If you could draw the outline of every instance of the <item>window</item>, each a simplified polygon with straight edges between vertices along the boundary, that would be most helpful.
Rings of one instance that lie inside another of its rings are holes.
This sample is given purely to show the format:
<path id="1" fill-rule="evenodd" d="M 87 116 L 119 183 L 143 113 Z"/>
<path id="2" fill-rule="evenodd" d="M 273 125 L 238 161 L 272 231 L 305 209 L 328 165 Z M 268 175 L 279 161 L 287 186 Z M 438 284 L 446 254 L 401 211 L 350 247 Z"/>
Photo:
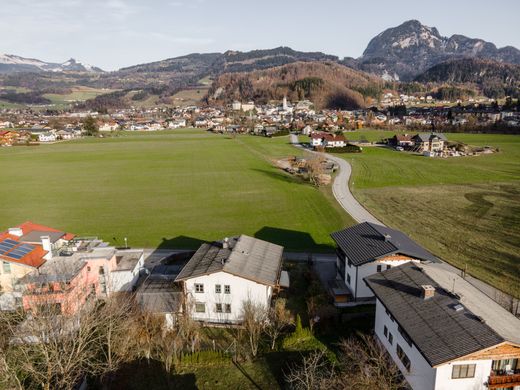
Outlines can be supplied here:
<path id="1" fill-rule="evenodd" d="M 11 266 L 9 262 L 5 262 L 4 260 L 3 265 L 3 273 L 8 274 L 12 273 L 11 272 Z"/>
<path id="2" fill-rule="evenodd" d="M 217 313 L 221 313 L 223 312 L 222 307 L 222 303 L 217 303 L 216 306 L 215 310 Z"/>
<path id="3" fill-rule="evenodd" d="M 230 285 L 224 285 L 224 293 L 226 294 L 230 294 Z"/>
<path id="4" fill-rule="evenodd" d="M 392 344 L 393 346 L 393 337 L 392 333 L 389 333 L 388 340 L 391 346 Z"/>
<path id="5" fill-rule="evenodd" d="M 404 366 L 407 370 L 408 371 L 410 371 L 411 367 L 411 363 L 409 359 L 402 349 L 398 344 L 397 347 L 397 355 Z"/>
<path id="6" fill-rule="evenodd" d="M 391 269 L 391 265 L 386 265 L 386 269 L 388 270 Z"/>
<path id="7" fill-rule="evenodd" d="M 348 262 L 348 266 L 351 267 L 352 265 L 352 263 L 349 258 Z"/>
<path id="8" fill-rule="evenodd" d="M 399 326 L 398 329 L 399 332 L 403 338 L 411 348 L 412 346 L 412 341 L 406 332 Z"/>
<path id="9" fill-rule="evenodd" d="M 385 337 L 388 337 L 388 329 L 386 325 L 384 327 L 384 332 L 383 332 Z"/>
<path id="10" fill-rule="evenodd" d="M 388 309 L 385 309 L 385 311 L 388 316 L 392 322 L 395 322 L 393 317 Z"/>
<path id="11" fill-rule="evenodd" d="M 227 313 L 231 313 L 231 304 L 225 304 L 225 312 Z"/>
<path id="12" fill-rule="evenodd" d="M 476 365 L 474 364 L 466 364 L 464 365 L 454 365 L 452 371 L 452 379 L 471 378 L 475 377 L 475 369 Z"/>
<path id="13" fill-rule="evenodd" d="M 347 274 L 347 284 L 349 284 L 350 286 L 351 281 L 350 274 Z"/>
<path id="14" fill-rule="evenodd" d="M 196 303 L 195 306 L 195 311 L 198 313 L 205 313 L 205 303 Z"/>
<path id="15" fill-rule="evenodd" d="M 381 272 L 382 268 L 382 266 L 381 265 L 377 265 L 377 272 Z"/>
<path id="16" fill-rule="evenodd" d="M 215 292 L 216 294 L 220 294 L 221 292 L 221 286 L 220 284 L 216 284 L 215 287 Z"/>
<path id="17" fill-rule="evenodd" d="M 101 266 L 99 268 L 99 274 L 102 275 L 104 274 L 104 268 L 105 267 Z"/>
<path id="18" fill-rule="evenodd" d="M 195 283 L 195 292 L 198 293 L 204 293 L 204 285 L 199 283 Z"/>
<path id="19" fill-rule="evenodd" d="M 91 267 L 89 266 L 87 266 L 87 272 L 90 272 L 91 271 Z"/>

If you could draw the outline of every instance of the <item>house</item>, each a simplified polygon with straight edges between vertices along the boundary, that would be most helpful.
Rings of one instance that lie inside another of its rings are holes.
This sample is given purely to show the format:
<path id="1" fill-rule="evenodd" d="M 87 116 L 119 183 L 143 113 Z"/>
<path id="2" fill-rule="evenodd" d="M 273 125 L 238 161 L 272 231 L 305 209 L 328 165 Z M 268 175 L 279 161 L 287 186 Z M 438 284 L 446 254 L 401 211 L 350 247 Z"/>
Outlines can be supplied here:
<path id="1" fill-rule="evenodd" d="M 160 264 L 153 267 L 149 275 L 139 287 L 136 293 L 136 301 L 145 312 L 150 313 L 163 320 L 166 328 L 171 327 L 176 320 L 176 318 L 182 311 L 182 305 L 184 296 L 182 286 L 174 281 L 180 271 L 178 264 Z"/>
<path id="2" fill-rule="evenodd" d="M 434 262 L 439 260 L 403 233 L 397 230 L 369 222 L 364 222 L 359 224 L 331 234 L 336 244 L 337 264 L 337 274 L 335 283 L 332 290 L 337 305 L 361 302 L 370 302 L 374 300 L 374 293 L 363 283 L 363 278 L 378 272 L 409 262 Z"/>
<path id="3" fill-rule="evenodd" d="M 303 135 L 307 135 L 308 136 L 314 131 L 312 127 L 309 125 L 308 125 L 304 127 L 301 132 Z"/>
<path id="4" fill-rule="evenodd" d="M 418 264 L 408 263 L 365 278 L 366 283 L 376 297 L 375 335 L 397 365 L 413 390 L 439 390 L 518 389 L 520 385 L 520 320 L 506 310 L 459 275 L 452 272 L 441 263 Z"/>
<path id="5" fill-rule="evenodd" d="M 88 300 L 106 297 L 116 291 L 111 289 L 112 285 L 112 272 L 117 268 L 116 249 L 102 244 L 94 247 L 88 245 L 84 248 L 79 248 L 71 255 L 53 257 L 35 271 L 26 275 L 19 281 L 23 291 L 23 306 L 26 311 L 38 312 L 42 310 L 51 310 L 66 315 L 74 315 Z"/>
<path id="6" fill-rule="evenodd" d="M 422 153 L 425 152 L 440 152 L 444 150 L 447 145 L 447 139 L 444 134 L 436 133 L 420 133 L 412 137 L 413 142 L 414 140 L 414 145 L 417 150 Z"/>
<path id="7" fill-rule="evenodd" d="M 110 122 L 105 122 L 100 125 L 99 127 L 99 131 L 105 132 L 109 132 L 113 131 L 118 130 L 119 126 L 119 125 L 117 122 L 113 121 L 108 121 Z"/>
<path id="8" fill-rule="evenodd" d="M 172 129 L 182 128 L 186 127 L 186 120 L 184 119 L 177 119 L 168 122 L 168 127 Z"/>
<path id="9" fill-rule="evenodd" d="M 46 132 L 38 134 L 38 138 L 39 142 L 54 142 L 57 140 L 57 136 L 55 132 Z"/>
<path id="10" fill-rule="evenodd" d="M 407 134 L 397 134 L 393 137 L 389 139 L 389 143 L 394 146 L 408 147 L 412 147 L 414 145 L 414 141 L 413 141 L 411 136 Z"/>
<path id="11" fill-rule="evenodd" d="M 346 140 L 343 135 L 339 135 L 322 132 L 316 133 L 311 134 L 311 146 L 316 147 L 322 146 L 328 148 L 343 147 L 347 145 Z"/>
<path id="12" fill-rule="evenodd" d="M 0 233 L 0 310 L 13 310 L 22 305 L 22 295 L 20 289 L 20 280 L 26 275 L 39 269 L 45 262 L 51 258 L 53 253 L 63 246 L 68 244 L 74 237 L 72 234 L 63 232 L 57 230 L 46 226 L 35 224 L 31 222 L 26 222 L 16 227 L 10 228 L 4 232 Z"/>
<path id="13" fill-rule="evenodd" d="M 249 301 L 264 307 L 269 307 L 273 295 L 280 286 L 280 281 L 283 247 L 245 235 L 241 235 L 220 242 L 204 243 L 182 269 L 174 281 L 182 283 L 185 299 L 186 308 L 195 320 L 212 323 L 239 323 L 242 319 L 242 310 L 244 302 Z"/>
<path id="14" fill-rule="evenodd" d="M 241 105 L 241 109 L 245 112 L 251 111 L 255 109 L 255 103 L 252 101 L 248 101 L 250 102 L 244 103 Z"/>
<path id="15" fill-rule="evenodd" d="M 133 291 L 144 267 L 144 251 L 140 250 L 118 250 L 116 254 L 116 268 L 111 271 L 111 283 L 110 290 L 116 292 L 128 292 Z"/>

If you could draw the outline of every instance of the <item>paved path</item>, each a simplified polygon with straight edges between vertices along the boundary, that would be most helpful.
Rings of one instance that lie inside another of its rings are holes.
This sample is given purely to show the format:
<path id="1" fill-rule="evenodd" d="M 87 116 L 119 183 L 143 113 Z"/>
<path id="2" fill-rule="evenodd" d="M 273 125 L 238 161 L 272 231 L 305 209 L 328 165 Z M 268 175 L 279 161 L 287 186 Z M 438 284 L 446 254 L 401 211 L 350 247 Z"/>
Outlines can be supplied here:
<path id="1" fill-rule="evenodd" d="M 365 209 L 355 198 L 352 194 L 349 188 L 349 180 L 352 172 L 350 164 L 345 160 L 326 153 L 319 153 L 335 163 L 340 167 L 339 172 L 336 176 L 332 188 L 333 194 L 337 201 L 348 214 L 358 223 L 365 222 L 370 222 L 382 225 L 384 225 Z M 297 135 L 291 133 L 291 143 L 298 148 L 304 148 L 299 144 Z M 311 153 L 317 153 L 312 151 L 307 151 Z"/>
<path id="2" fill-rule="evenodd" d="M 358 223 L 366 221 L 386 226 L 379 221 L 357 201 L 351 193 L 348 185 L 351 173 L 351 165 L 345 160 L 326 153 L 321 153 L 322 155 L 338 164 L 340 168 L 339 174 L 335 178 L 332 189 L 335 198 L 345 211 L 353 217 Z M 476 278 L 466 274 L 464 277 L 469 283 L 492 299 L 499 303 L 509 310 L 511 306 L 506 302 L 510 302 L 511 298 L 509 295 L 502 292 L 498 289 Z M 463 275 L 461 270 L 441 260 L 443 267 L 447 270 L 458 275 Z M 290 134 L 291 143 L 296 147 L 304 149 L 299 143 L 297 135 Z M 311 153 L 317 153 L 312 151 L 307 151 Z M 514 300 L 516 303 L 518 300 Z"/>

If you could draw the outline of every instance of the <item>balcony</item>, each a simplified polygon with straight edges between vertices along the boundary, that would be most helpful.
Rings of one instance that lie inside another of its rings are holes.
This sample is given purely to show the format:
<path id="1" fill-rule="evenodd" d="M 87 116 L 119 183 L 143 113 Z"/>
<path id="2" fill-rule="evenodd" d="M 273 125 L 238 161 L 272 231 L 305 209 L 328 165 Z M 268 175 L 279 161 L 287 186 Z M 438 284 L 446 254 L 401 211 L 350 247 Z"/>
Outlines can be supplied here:
<path id="1" fill-rule="evenodd" d="M 506 372 L 502 370 L 494 372 L 492 372 L 488 380 L 488 389 L 507 388 L 512 388 L 515 386 L 520 386 L 520 370 L 516 369 L 518 370 L 510 371 Z"/>

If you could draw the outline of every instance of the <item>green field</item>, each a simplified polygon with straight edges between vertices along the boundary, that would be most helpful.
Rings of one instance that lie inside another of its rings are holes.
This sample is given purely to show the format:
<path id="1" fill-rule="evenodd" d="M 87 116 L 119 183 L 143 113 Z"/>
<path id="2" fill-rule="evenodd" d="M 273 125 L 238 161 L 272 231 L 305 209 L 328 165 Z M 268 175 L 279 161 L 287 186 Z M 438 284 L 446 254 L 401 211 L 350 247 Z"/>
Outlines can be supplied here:
<path id="1" fill-rule="evenodd" d="M 330 251 L 332 243 L 328 234 L 353 222 L 332 199 L 329 190 L 316 188 L 297 181 L 272 166 L 270 159 L 297 153 L 286 137 L 269 139 L 260 137 L 242 136 L 235 138 L 212 134 L 199 130 L 182 130 L 144 134 L 127 133 L 123 136 L 103 139 L 87 139 L 37 147 L 1 148 L 0 153 L 2 201 L 0 208 L 0 219 L 4 228 L 29 220 L 84 235 L 95 235 L 121 246 L 125 236 L 132 247 L 198 247 L 200 240 L 212 240 L 243 233 L 280 243 L 293 250 Z"/>
<path id="2" fill-rule="evenodd" d="M 353 174 L 350 185 L 356 197 L 381 220 L 388 225 L 402 230 L 439 256 L 460 268 L 467 267 L 470 273 L 520 297 L 520 137 L 507 135 L 447 134 L 449 140 L 459 141 L 472 145 L 488 145 L 500 148 L 499 154 L 443 159 L 429 158 L 379 147 L 365 147 L 362 154 L 340 155 L 353 164 Z M 355 140 L 364 135 L 370 142 L 391 136 L 393 132 L 371 131 L 346 133 L 347 138 Z"/>
<path id="3" fill-rule="evenodd" d="M 64 94 L 45 94 L 42 96 L 50 100 L 51 100 L 52 104 L 57 105 L 63 106 L 68 105 L 74 102 L 82 102 L 87 100 L 92 99 L 100 95 L 110 93 L 114 90 L 85 87 L 74 87 L 70 93 Z"/>

